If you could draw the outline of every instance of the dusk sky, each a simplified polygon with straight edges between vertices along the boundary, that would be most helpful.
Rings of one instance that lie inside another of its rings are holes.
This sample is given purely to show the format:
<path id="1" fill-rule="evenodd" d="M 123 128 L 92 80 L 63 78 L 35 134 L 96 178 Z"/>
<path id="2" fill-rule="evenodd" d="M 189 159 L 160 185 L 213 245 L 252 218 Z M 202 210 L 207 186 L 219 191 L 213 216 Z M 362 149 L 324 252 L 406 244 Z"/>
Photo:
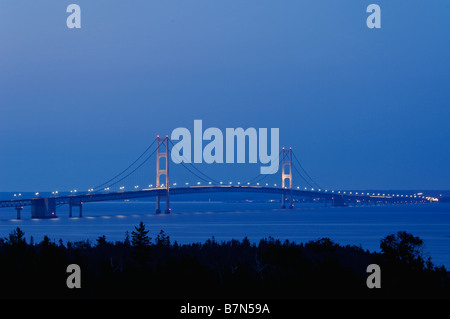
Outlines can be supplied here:
<path id="1" fill-rule="evenodd" d="M 0 0 L 0 191 L 43 191 L 79 189 L 84 190 L 102 183 L 132 163 L 158 135 L 169 135 L 177 126 L 193 130 L 194 119 L 202 119 L 204 127 L 231 128 L 280 128 L 280 146 L 292 147 L 303 166 L 318 183 L 330 189 L 450 189 L 450 4 L 449 0 L 411 1 L 216 0 L 128 1 L 84 0 Z M 258 174 L 260 165 L 204 164 L 196 166 L 217 179 L 230 180 L 249 179 Z M 66 8 L 71 2 L 81 6 L 81 29 L 68 29 Z M 368 29 L 366 8 L 372 2 L 381 6 L 381 29 Z M 193 177 L 177 168 L 178 173 L 193 181 Z M 181 175 L 170 179 L 184 180 Z"/>

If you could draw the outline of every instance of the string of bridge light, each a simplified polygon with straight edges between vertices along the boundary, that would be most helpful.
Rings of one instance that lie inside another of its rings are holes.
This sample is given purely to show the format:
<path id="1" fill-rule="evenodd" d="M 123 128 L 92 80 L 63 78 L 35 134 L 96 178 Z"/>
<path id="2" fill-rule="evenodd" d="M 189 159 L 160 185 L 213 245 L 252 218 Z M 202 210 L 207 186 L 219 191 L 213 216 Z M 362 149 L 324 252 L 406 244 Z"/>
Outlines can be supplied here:
<path id="1" fill-rule="evenodd" d="M 408 194 L 373 193 L 361 191 L 362 192 L 335 190 L 319 189 L 304 187 L 296 186 L 298 187 L 293 187 L 293 189 L 309 191 L 313 191 L 327 193 L 333 193 L 346 195 L 363 196 L 395 197 L 423 198 L 426 198 L 426 196 L 415 194 L 408 195 Z M 196 182 L 187 182 L 181 183 L 175 182 L 168 186 L 176 186 L 180 187 L 187 186 L 205 186 L 205 184 L 209 186 L 217 186 L 211 181 L 203 184 L 200 180 Z M 241 186 L 243 187 L 248 186 L 255 186 L 251 182 L 244 183 L 231 181 L 227 182 L 220 181 L 218 185 L 222 185 L 226 186 L 228 185 Z M 264 187 L 277 187 L 282 188 L 276 183 L 273 184 L 269 183 L 262 183 L 256 182 L 256 186 Z M 138 190 L 142 190 L 140 185 L 134 185 L 131 189 L 136 191 Z M 126 187 L 121 185 L 119 188 L 120 191 L 125 191 Z M 148 187 L 151 188 L 157 188 L 153 184 L 149 184 Z M 77 189 L 69 191 L 73 194 L 77 193 Z M 108 187 L 103 189 L 106 191 L 111 191 L 110 187 Z M 164 188 L 166 187 L 163 183 L 159 188 Z M 92 188 L 87 191 L 92 193 L 93 189 Z M 58 194 L 58 191 L 56 191 L 51 194 Z M 288 189 L 288 186 L 283 188 Z M 143 189 L 146 189 L 145 185 Z"/>
<path id="2" fill-rule="evenodd" d="M 292 188 L 292 189 L 296 190 L 313 191 L 325 193 L 331 193 L 343 195 L 364 196 L 384 198 L 419 198 L 424 199 L 428 197 L 422 193 L 408 194 L 374 193 L 361 191 L 361 192 L 336 190 L 318 189 L 297 186 Z M 213 182 L 203 183 L 199 181 L 197 182 L 186 182 L 182 183 L 174 182 L 169 186 L 180 187 L 187 186 L 185 187 L 206 186 L 218 186 L 213 184 Z M 237 182 L 226 182 L 220 181 L 218 185 L 229 186 L 247 187 L 249 186 L 256 187 L 249 182 L 245 183 Z M 255 186 L 264 187 L 275 187 L 282 188 L 276 183 L 273 184 L 269 183 L 261 183 L 257 182 Z M 135 185 L 131 187 L 131 191 L 138 191 L 145 190 L 147 186 L 142 188 L 140 185 Z M 69 190 L 70 195 L 78 195 L 78 189 Z M 60 191 L 56 190 L 50 193 L 55 197 L 60 195 Z M 13 194 L 14 199 L 21 199 L 22 193 Z M 128 191 L 125 186 L 120 186 L 119 191 Z M 103 191 L 108 192 L 112 191 L 110 187 L 103 188 Z M 157 188 L 152 184 L 148 184 L 148 189 Z M 94 189 L 90 188 L 87 192 L 93 194 Z M 36 192 L 34 197 L 39 197 L 41 193 Z M 166 187 L 163 183 L 160 187 L 162 188 Z M 289 187 L 283 187 L 286 189 Z"/>

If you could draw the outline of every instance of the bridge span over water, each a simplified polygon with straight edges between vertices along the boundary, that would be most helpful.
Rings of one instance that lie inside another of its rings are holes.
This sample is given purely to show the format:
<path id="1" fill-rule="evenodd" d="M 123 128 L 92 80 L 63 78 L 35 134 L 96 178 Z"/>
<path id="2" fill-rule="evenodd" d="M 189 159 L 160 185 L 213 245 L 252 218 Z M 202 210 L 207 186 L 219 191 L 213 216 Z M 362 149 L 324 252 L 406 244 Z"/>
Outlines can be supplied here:
<path id="1" fill-rule="evenodd" d="M 212 193 L 258 193 L 277 194 L 282 196 L 282 208 L 293 208 L 293 198 L 315 198 L 324 200 L 326 206 L 327 202 L 332 206 L 345 206 L 358 203 L 361 205 L 372 205 L 394 203 L 411 203 L 424 202 L 423 198 L 389 195 L 384 195 L 371 194 L 367 195 L 359 194 L 345 195 L 322 191 L 314 191 L 274 187 L 252 186 L 241 186 L 224 185 L 220 186 L 201 186 L 179 187 L 170 188 L 169 195 Z M 15 208 L 17 212 L 17 217 L 19 220 L 22 209 L 26 206 L 31 206 L 31 218 L 51 218 L 56 217 L 56 207 L 62 205 L 69 205 L 69 217 L 72 217 L 72 213 L 73 207 L 77 207 L 79 211 L 78 217 L 82 217 L 82 210 L 83 204 L 94 202 L 112 201 L 154 197 L 159 198 L 166 197 L 166 208 L 165 213 L 170 213 L 170 207 L 167 194 L 168 194 L 167 188 L 152 188 L 133 191 L 109 192 L 105 193 L 92 193 L 76 195 L 58 196 L 0 201 L 0 208 L 11 207 Z M 160 213 L 160 207 L 157 200 L 156 213 Z M 286 199 L 290 200 L 286 206 Z"/>
<path id="2" fill-rule="evenodd" d="M 260 186 L 258 182 L 265 178 L 253 179 L 243 185 L 218 185 L 175 187 L 169 187 L 169 165 L 168 154 L 169 150 L 168 137 L 164 138 L 157 137 L 157 147 L 156 151 L 157 155 L 156 187 L 129 191 L 109 191 L 109 187 L 104 187 L 107 183 L 102 184 L 100 190 L 90 189 L 87 193 L 62 196 L 36 197 L 36 198 L 6 200 L 0 201 L 0 208 L 14 207 L 17 212 L 17 218 L 21 219 L 21 212 L 25 206 L 31 206 L 31 218 L 56 218 L 56 208 L 61 205 L 69 205 L 69 217 L 72 217 L 73 206 L 79 208 L 79 217 L 82 217 L 82 210 L 83 204 L 91 202 L 112 201 L 156 197 L 156 214 L 161 213 L 160 201 L 165 198 L 165 213 L 170 213 L 170 196 L 182 194 L 220 193 L 237 193 L 264 193 L 281 195 L 281 208 L 293 208 L 293 198 L 318 198 L 333 206 L 344 206 L 357 203 L 364 205 L 377 204 L 423 202 L 425 199 L 416 196 L 367 193 L 346 194 L 339 192 L 316 189 L 306 190 L 293 188 L 292 179 L 293 166 L 292 159 L 292 148 L 280 150 L 280 159 L 282 180 L 281 187 Z M 161 167 L 160 158 L 165 158 L 165 167 Z M 107 182 L 112 182 L 123 173 Z M 161 176 L 164 176 L 164 183 L 161 183 Z M 160 144 L 164 146 L 164 151 L 160 149 Z M 152 156 L 154 151 L 147 159 Z"/>
<path id="3" fill-rule="evenodd" d="M 166 208 L 165 213 L 169 213 L 170 209 L 169 196 L 183 194 L 219 193 L 223 193 L 227 192 L 232 193 L 260 193 L 277 194 L 282 195 L 283 207 L 286 208 L 286 199 L 289 199 L 288 209 L 293 207 L 292 197 L 307 197 L 322 198 L 329 201 L 332 205 L 341 206 L 345 205 L 342 195 L 336 196 L 330 193 L 274 187 L 252 186 L 238 186 L 226 185 L 216 186 L 212 186 L 199 186 L 164 188 L 154 188 L 131 191 L 79 194 L 79 195 L 56 196 L 41 198 L 37 198 L 23 199 L 0 201 L 0 208 L 9 207 L 15 207 L 18 213 L 18 218 L 20 218 L 20 211 L 26 206 L 31 206 L 32 214 L 32 218 L 43 218 L 56 217 L 56 207 L 65 204 L 69 204 L 69 217 L 72 217 L 72 207 L 79 207 L 79 217 L 82 217 L 82 207 L 84 203 L 94 202 L 111 201 L 153 197 L 166 199 Z M 157 200 L 156 213 L 161 213 L 160 206 Z"/>

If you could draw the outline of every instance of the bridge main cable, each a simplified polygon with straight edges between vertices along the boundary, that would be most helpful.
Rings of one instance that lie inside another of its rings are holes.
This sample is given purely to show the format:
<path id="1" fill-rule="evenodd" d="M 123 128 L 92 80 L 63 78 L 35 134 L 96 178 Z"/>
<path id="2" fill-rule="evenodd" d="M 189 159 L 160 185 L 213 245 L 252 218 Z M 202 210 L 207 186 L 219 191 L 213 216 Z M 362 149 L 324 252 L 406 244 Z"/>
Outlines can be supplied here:
<path id="1" fill-rule="evenodd" d="M 180 163 L 181 165 L 191 173 L 196 176 L 196 177 L 201 179 L 206 182 L 213 182 L 218 185 L 221 183 L 217 181 L 201 171 L 197 168 L 184 157 L 184 153 L 183 156 L 183 160 L 184 160 L 190 164 L 194 169 L 207 178 L 208 179 L 203 178 L 197 174 L 193 172 L 185 165 L 184 164 L 182 160 Z M 171 139 L 168 139 L 171 145 L 174 146 L 175 146 Z"/>
<path id="2" fill-rule="evenodd" d="M 315 182 L 303 167 L 294 152 L 292 152 L 294 158 L 297 162 L 300 167 L 305 174 L 317 188 L 322 189 L 322 187 Z M 314 187 L 314 186 L 310 184 L 294 166 L 294 168 L 301 176 L 305 181 L 306 182 L 312 187 Z"/>
<path id="3" fill-rule="evenodd" d="M 125 169 L 115 176 L 109 180 L 101 184 L 94 188 L 94 191 L 98 190 L 102 188 L 106 185 L 114 180 L 123 174 L 139 161 L 150 149 L 155 143 L 157 139 L 155 138 L 153 141 L 141 155 L 131 164 Z M 145 159 L 143 163 L 142 163 L 135 169 L 130 173 L 123 178 L 113 184 L 106 186 L 110 187 L 116 184 L 132 174 L 146 162 L 147 162 L 150 157 L 155 153 L 156 149 L 155 150 L 151 155 Z"/>
<path id="4" fill-rule="evenodd" d="M 246 184 L 250 183 L 251 184 L 260 182 L 272 174 L 260 174 L 260 173 L 251 179 L 245 182 Z M 280 155 L 281 155 L 282 151 L 280 150 L 278 155 L 279 161 L 278 166 L 280 166 L 282 159 Z M 276 173 L 275 171 L 274 173 Z"/>

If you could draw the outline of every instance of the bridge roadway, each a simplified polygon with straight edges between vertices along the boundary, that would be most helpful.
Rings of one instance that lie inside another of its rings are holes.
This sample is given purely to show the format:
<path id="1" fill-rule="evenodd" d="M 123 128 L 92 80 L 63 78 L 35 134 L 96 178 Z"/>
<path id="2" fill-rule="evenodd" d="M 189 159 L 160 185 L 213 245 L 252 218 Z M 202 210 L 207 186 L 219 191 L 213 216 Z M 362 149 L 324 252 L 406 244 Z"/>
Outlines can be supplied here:
<path id="1" fill-rule="evenodd" d="M 66 204 L 70 204 L 70 217 L 72 210 L 72 206 L 80 206 L 80 218 L 82 203 L 142 198 L 159 196 L 164 197 L 167 193 L 167 188 L 150 188 L 141 190 L 98 193 L 90 193 L 73 195 L 32 198 L 26 199 L 4 200 L 0 202 L 0 208 L 13 207 L 17 210 L 17 215 L 20 219 L 20 212 L 24 206 L 32 206 L 32 218 L 44 218 L 55 217 L 56 206 Z M 278 194 L 286 196 L 299 197 L 321 198 L 326 200 L 330 200 L 331 204 L 337 206 L 344 206 L 346 203 L 359 201 L 369 203 L 398 201 L 399 199 L 392 196 L 351 195 L 345 195 L 322 191 L 313 191 L 294 189 L 275 187 L 251 186 L 239 186 L 229 185 L 213 186 L 208 186 L 173 187 L 169 189 L 170 195 L 226 192 L 242 192 L 261 193 Z"/>
<path id="2" fill-rule="evenodd" d="M 223 192 L 247 192 L 260 193 L 283 194 L 290 194 L 291 190 L 293 196 L 309 197 L 332 198 L 334 194 L 322 192 L 318 192 L 303 190 L 272 187 L 252 186 L 242 186 L 223 185 L 219 186 L 201 186 L 179 187 L 174 187 L 169 189 L 170 195 Z M 56 205 L 69 204 L 77 204 L 91 202 L 141 198 L 161 196 L 165 196 L 167 191 L 166 188 L 150 188 L 140 190 L 128 191 L 93 193 L 82 194 L 62 196 L 53 196 L 48 198 L 54 199 Z M 43 198 L 31 198 L 25 199 L 6 200 L 0 201 L 0 208 L 10 207 L 29 206 L 35 201 Z"/>

